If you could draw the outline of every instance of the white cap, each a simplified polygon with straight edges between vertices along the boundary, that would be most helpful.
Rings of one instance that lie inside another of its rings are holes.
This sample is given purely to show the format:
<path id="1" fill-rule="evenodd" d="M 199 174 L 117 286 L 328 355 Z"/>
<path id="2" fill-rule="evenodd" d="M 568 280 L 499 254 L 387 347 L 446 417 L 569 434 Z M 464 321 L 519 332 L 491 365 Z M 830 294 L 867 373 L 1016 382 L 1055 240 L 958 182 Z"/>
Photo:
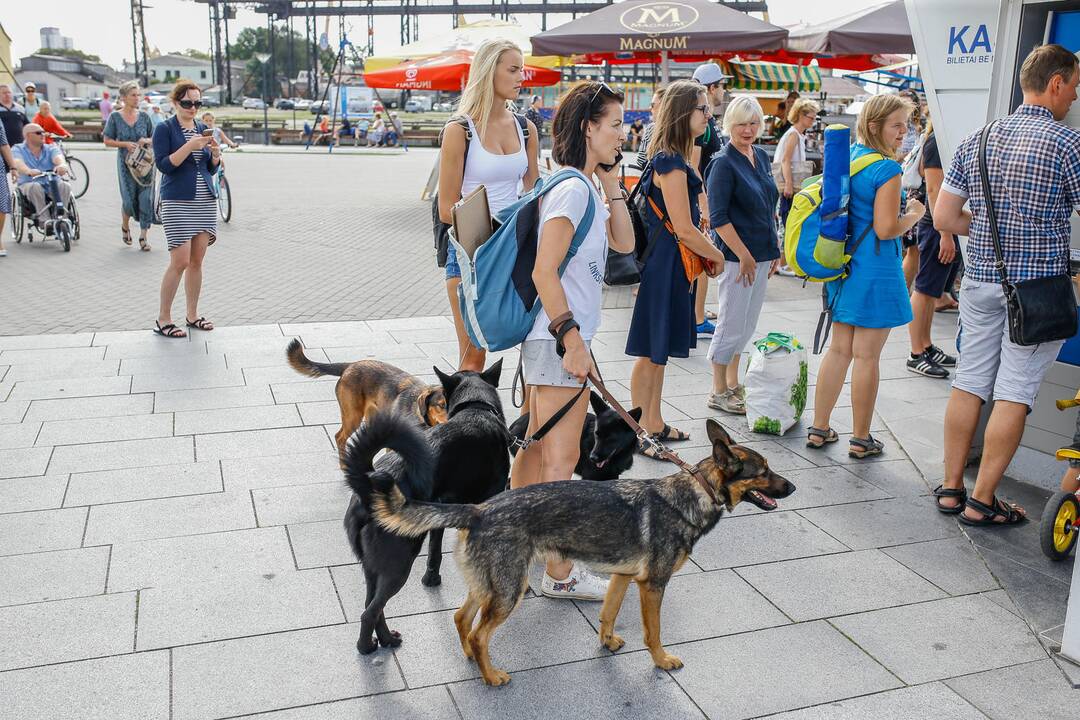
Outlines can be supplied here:
<path id="1" fill-rule="evenodd" d="M 36 87 L 35 83 L 31 82 L 26 82 L 24 85 L 24 89 L 35 89 L 36 91 Z"/>
<path id="2" fill-rule="evenodd" d="M 728 75 L 725 75 L 717 63 L 706 63 L 697 67 L 693 74 L 693 80 L 703 85 L 711 85 L 732 77 Z"/>

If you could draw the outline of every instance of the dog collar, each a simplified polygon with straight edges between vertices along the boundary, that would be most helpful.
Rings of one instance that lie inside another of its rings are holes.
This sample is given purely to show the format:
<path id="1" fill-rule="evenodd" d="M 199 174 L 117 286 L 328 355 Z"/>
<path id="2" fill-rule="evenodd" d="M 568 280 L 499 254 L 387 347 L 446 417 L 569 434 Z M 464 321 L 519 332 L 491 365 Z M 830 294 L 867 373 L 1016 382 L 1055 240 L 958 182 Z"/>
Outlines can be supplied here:
<path id="1" fill-rule="evenodd" d="M 467 409 L 478 408 L 486 410 L 502 420 L 501 412 L 488 402 L 481 400 L 471 400 L 453 406 L 448 413 L 448 419 L 453 417 L 462 411 Z"/>

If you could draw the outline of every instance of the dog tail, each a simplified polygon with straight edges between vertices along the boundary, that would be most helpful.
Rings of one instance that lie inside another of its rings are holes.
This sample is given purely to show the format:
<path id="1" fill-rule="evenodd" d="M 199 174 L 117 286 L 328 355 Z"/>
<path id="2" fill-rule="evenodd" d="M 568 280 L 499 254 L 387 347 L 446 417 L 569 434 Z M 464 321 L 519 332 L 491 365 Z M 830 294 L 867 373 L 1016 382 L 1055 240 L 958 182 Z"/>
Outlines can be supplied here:
<path id="1" fill-rule="evenodd" d="M 348 367 L 348 363 L 323 363 L 312 361 L 305 355 L 303 346 L 299 339 L 294 338 L 287 347 L 287 358 L 290 366 L 300 374 L 315 377 L 330 375 L 340 377 Z"/>
<path id="2" fill-rule="evenodd" d="M 399 455 L 404 466 L 404 479 L 412 495 L 429 498 L 433 485 L 435 461 L 432 448 L 413 418 L 391 410 L 386 410 L 378 413 L 353 434 L 346 447 L 344 462 L 344 472 L 347 483 L 354 493 L 368 506 L 375 496 L 396 489 L 395 477 L 386 471 L 373 469 L 374 457 L 384 449 L 392 450 Z"/>
<path id="3" fill-rule="evenodd" d="M 479 506 L 467 504 L 447 504 L 407 500 L 390 478 L 386 492 L 380 492 L 378 486 L 372 498 L 372 512 L 378 523 L 387 530 L 396 534 L 411 537 L 419 537 L 431 530 L 446 528 L 466 528 L 470 526 L 477 515 Z"/>

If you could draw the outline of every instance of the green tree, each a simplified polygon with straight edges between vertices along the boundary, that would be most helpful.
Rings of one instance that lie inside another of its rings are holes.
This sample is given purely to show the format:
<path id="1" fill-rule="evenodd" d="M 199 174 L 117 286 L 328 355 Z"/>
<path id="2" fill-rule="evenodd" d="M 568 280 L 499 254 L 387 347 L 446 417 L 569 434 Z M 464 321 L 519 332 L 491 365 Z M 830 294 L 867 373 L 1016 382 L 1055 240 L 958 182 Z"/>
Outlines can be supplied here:
<path id="1" fill-rule="evenodd" d="M 76 49 L 52 48 L 41 48 L 35 54 L 68 57 L 80 59 L 92 62 L 102 62 L 99 55 L 86 53 Z"/>
<path id="2" fill-rule="evenodd" d="M 261 95 L 264 69 L 255 57 L 255 53 L 270 53 L 270 47 L 267 29 L 264 27 L 243 29 L 229 46 L 231 60 L 246 61 L 243 94 Z M 304 36 L 294 31 L 290 34 L 278 28 L 274 33 L 273 64 L 270 72 L 272 79 L 271 94 L 275 96 L 281 92 L 276 89 L 282 81 L 290 77 L 289 59 L 289 46 L 291 45 L 293 61 L 292 78 L 298 70 L 304 70 L 309 52 Z M 329 73 L 333 69 L 336 59 L 336 52 L 332 50 L 319 51 L 318 56 L 320 65 L 323 71 Z"/>
<path id="3" fill-rule="evenodd" d="M 177 54 L 195 59 L 208 61 L 212 61 L 212 56 L 208 53 L 197 49 L 189 48 Z"/>

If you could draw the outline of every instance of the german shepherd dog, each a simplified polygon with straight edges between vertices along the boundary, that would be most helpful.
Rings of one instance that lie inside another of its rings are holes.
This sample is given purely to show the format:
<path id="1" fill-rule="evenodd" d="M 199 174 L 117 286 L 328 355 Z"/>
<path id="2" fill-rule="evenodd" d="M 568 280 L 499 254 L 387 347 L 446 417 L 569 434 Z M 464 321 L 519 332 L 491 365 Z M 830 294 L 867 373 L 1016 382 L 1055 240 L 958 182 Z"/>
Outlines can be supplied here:
<path id="1" fill-rule="evenodd" d="M 401 412 L 412 415 L 429 427 L 446 422 L 447 416 L 446 400 L 443 388 L 439 385 L 428 385 L 412 375 L 392 365 L 375 360 L 363 360 L 350 363 L 323 363 L 310 360 L 304 353 L 304 349 L 299 339 L 292 339 L 286 350 L 288 362 L 298 373 L 312 377 L 330 375 L 339 377 L 335 390 L 342 420 L 341 427 L 335 436 L 340 458 L 344 458 L 347 440 L 364 420 L 369 420 L 379 410 L 392 407 Z"/>
<path id="2" fill-rule="evenodd" d="M 448 376 L 435 369 L 444 389 L 448 407 L 448 421 L 429 429 L 418 424 L 413 416 L 390 410 L 378 412 L 349 440 L 344 457 L 345 478 L 354 493 L 343 519 L 349 542 L 362 565 L 366 586 L 366 596 L 357 648 L 362 653 L 374 652 L 378 645 L 399 646 L 400 635 L 388 629 L 383 612 L 386 604 L 404 585 L 423 544 L 423 532 L 409 537 L 391 533 L 371 521 L 372 484 L 397 487 L 402 497 L 415 501 L 437 500 L 443 503 L 481 503 L 505 489 L 509 472 L 506 425 L 497 389 L 501 372 L 501 360 L 483 373 L 461 371 Z M 431 529 L 427 567 L 422 583 L 428 587 L 441 584 L 443 528 Z M 383 448 L 393 450 L 375 462 L 374 458 Z"/>
<path id="3" fill-rule="evenodd" d="M 410 499 L 396 487 L 391 473 L 372 475 L 371 509 L 378 523 L 394 533 L 413 538 L 438 528 L 460 528 L 456 557 L 470 590 L 454 619 L 465 656 L 476 661 L 487 685 L 503 685 L 511 679 L 507 673 L 492 667 L 488 649 L 492 632 L 511 614 L 525 590 L 530 560 L 536 555 L 584 560 L 592 569 L 613 573 L 600 613 L 599 640 L 608 650 L 617 651 L 625 642 L 612 631 L 629 582 L 636 581 L 640 593 L 645 642 L 655 665 L 666 670 L 683 666 L 680 659 L 666 652 L 660 641 L 660 608 L 666 584 L 690 554 L 696 541 L 714 527 L 724 511 L 746 500 L 766 511 L 777 507 L 774 499 L 788 496 L 796 489 L 790 482 L 770 470 L 766 459 L 754 450 L 735 444 L 717 421 L 707 420 L 707 434 L 712 443 L 712 454 L 694 467 L 719 500 L 715 503 L 692 473 L 685 471 L 660 479 L 604 482 L 570 481 L 539 484 L 507 491 L 480 505 L 444 505 Z"/>
<path id="4" fill-rule="evenodd" d="M 590 392 L 590 403 L 594 413 L 587 414 L 579 443 L 579 458 L 574 470 L 582 479 L 603 481 L 616 479 L 631 467 L 637 446 L 637 438 L 634 432 L 614 409 L 610 408 L 596 392 Z M 524 413 L 509 426 L 510 435 L 520 441 L 527 435 L 530 413 Z M 640 421 L 642 408 L 633 408 L 627 413 L 636 421 Z M 510 449 L 515 456 L 518 448 L 517 444 Z"/>

